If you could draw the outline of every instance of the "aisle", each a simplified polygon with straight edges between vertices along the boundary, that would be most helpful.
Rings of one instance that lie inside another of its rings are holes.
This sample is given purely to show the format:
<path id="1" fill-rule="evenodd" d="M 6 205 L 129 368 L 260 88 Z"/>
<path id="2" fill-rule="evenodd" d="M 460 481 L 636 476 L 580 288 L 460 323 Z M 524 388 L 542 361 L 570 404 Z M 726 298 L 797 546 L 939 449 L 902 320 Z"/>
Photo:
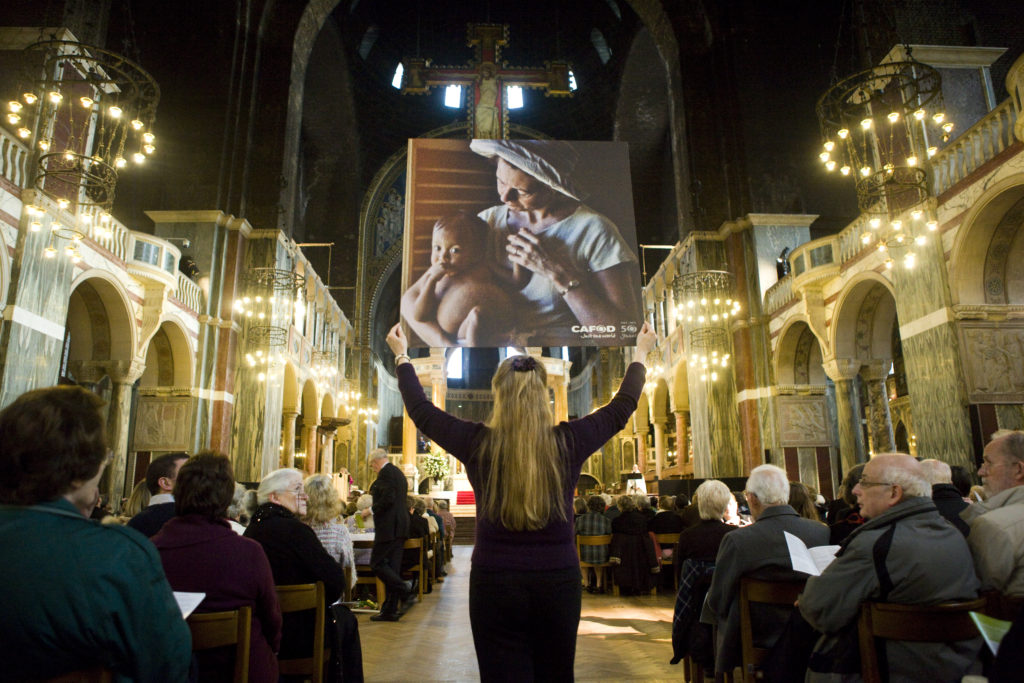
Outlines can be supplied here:
<path id="1" fill-rule="evenodd" d="M 365 679 L 368 683 L 402 681 L 479 681 L 468 616 L 468 584 L 472 546 L 454 546 L 454 558 L 445 582 L 415 605 L 398 623 L 370 622 L 368 615 L 359 615 Z M 616 597 L 584 593 L 576 656 L 576 680 L 589 682 L 635 680 L 639 681 L 682 680 L 682 667 L 668 665 L 671 654 L 672 599 L 668 596 Z"/>

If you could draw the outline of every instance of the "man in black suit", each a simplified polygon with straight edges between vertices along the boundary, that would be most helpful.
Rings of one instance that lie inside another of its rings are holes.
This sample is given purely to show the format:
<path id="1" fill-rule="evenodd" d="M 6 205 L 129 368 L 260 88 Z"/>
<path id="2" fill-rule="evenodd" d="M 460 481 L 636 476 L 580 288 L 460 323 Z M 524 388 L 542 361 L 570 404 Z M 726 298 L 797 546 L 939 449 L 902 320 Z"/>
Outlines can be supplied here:
<path id="1" fill-rule="evenodd" d="M 172 493 L 178 472 L 189 456 L 183 452 L 175 452 L 162 455 L 151 461 L 146 471 L 146 486 L 152 496 L 148 506 L 129 520 L 127 525 L 149 537 L 153 536 L 162 528 L 163 524 L 175 516 L 175 505 Z"/>
<path id="2" fill-rule="evenodd" d="M 370 564 L 374 572 L 386 586 L 386 598 L 379 614 L 370 618 L 375 621 L 397 621 L 401 616 L 399 611 L 400 603 L 409 601 L 417 589 L 416 583 L 403 581 L 400 574 L 403 546 L 408 535 L 409 515 L 406 505 L 408 485 L 402 470 L 390 463 L 385 449 L 376 449 L 370 453 L 370 466 L 378 475 L 369 489 L 373 499 L 372 510 L 374 517 L 375 534 Z"/>

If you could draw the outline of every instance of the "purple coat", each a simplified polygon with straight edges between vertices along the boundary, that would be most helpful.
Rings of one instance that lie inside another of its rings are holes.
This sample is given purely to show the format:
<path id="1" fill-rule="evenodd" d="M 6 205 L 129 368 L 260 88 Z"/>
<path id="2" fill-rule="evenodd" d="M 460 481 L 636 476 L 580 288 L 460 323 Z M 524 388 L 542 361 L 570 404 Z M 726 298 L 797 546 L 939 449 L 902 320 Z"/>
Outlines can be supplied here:
<path id="1" fill-rule="evenodd" d="M 242 606 L 251 606 L 253 610 L 249 680 L 255 683 L 276 683 L 278 676 L 277 652 L 280 646 L 282 619 L 270 565 L 260 543 L 236 534 L 225 520 L 212 521 L 197 515 L 186 515 L 169 520 L 152 539 L 160 555 L 168 582 L 175 591 L 204 592 L 206 596 L 196 611 L 209 612 L 232 610 Z"/>

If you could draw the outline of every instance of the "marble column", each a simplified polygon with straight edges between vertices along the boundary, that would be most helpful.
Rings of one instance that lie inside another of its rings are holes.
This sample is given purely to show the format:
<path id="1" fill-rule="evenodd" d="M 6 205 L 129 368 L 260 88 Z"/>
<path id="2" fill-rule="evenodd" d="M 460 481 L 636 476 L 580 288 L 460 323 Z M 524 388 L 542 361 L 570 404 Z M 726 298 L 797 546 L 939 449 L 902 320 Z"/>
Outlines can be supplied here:
<path id="1" fill-rule="evenodd" d="M 568 405 L 567 390 L 569 378 L 567 373 L 565 376 L 560 376 L 553 378 L 554 384 L 554 414 L 556 423 L 568 420 Z"/>
<path id="2" fill-rule="evenodd" d="M 870 409 L 868 420 L 868 431 L 872 454 L 895 451 L 895 443 L 885 379 L 892 361 L 884 360 L 882 361 L 873 361 L 862 369 L 861 376 L 864 380 L 867 390 Z"/>
<path id="3" fill-rule="evenodd" d="M 305 461 L 305 472 L 309 475 L 316 473 L 317 459 L 317 440 L 316 436 L 317 424 L 315 420 L 304 418 L 302 434 L 302 444 L 306 454 Z"/>
<path id="4" fill-rule="evenodd" d="M 321 466 L 320 471 L 327 474 L 331 474 L 335 471 L 334 454 L 334 449 L 336 429 L 319 427 L 318 430 L 322 438 L 321 457 Z"/>
<path id="5" fill-rule="evenodd" d="M 296 419 L 300 413 L 293 411 L 282 412 L 283 451 L 282 452 L 280 466 L 294 468 L 295 460 Z"/>
<path id="6" fill-rule="evenodd" d="M 665 430 L 667 418 L 659 417 L 653 421 L 654 431 L 655 461 L 655 474 L 660 479 L 662 470 L 665 466 L 666 454 L 666 439 Z"/>
<path id="7" fill-rule="evenodd" d="M 674 411 L 676 431 L 677 464 L 680 466 L 690 462 L 688 432 L 689 414 L 685 411 Z"/>
<path id="8" fill-rule="evenodd" d="M 834 382 L 835 390 L 836 415 L 839 449 L 842 469 L 844 473 L 857 464 L 866 461 L 867 452 L 861 427 L 861 406 L 856 380 L 861 365 L 860 361 L 849 359 L 833 359 L 823 363 L 823 368 L 827 376 Z"/>
<path id="9" fill-rule="evenodd" d="M 119 506 L 121 499 L 125 494 L 125 481 L 131 425 L 131 414 L 135 385 L 145 369 L 145 364 L 138 361 L 113 362 L 108 366 L 107 373 L 112 381 L 112 393 L 108 410 L 107 429 L 108 444 L 113 454 L 113 460 L 107 469 L 105 493 L 114 506 Z"/>
<path id="10" fill-rule="evenodd" d="M 402 451 L 402 461 L 403 465 L 414 464 L 417 448 L 417 431 L 415 425 L 403 407 L 403 428 Z"/>

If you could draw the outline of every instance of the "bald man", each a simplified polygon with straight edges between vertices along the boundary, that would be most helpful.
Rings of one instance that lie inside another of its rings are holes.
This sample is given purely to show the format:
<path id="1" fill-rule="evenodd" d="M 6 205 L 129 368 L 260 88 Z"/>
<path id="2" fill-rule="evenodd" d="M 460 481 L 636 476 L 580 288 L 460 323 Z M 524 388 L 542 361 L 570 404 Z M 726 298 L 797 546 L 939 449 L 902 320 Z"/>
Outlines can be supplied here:
<path id="1" fill-rule="evenodd" d="M 843 540 L 838 555 L 819 577 L 810 577 L 799 601 L 800 612 L 813 628 L 825 635 L 816 645 L 811 668 L 822 673 L 850 673 L 841 661 L 830 660 L 828 654 L 845 650 L 857 659 L 857 620 L 862 602 L 871 601 L 918 605 L 929 605 L 947 601 L 975 599 L 979 586 L 965 538 L 939 514 L 931 498 L 931 487 L 919 462 L 906 454 L 880 454 L 869 460 L 853 492 L 860 505 L 861 513 L 868 521 Z M 972 666 L 980 646 L 979 639 L 950 643 L 914 643 L 889 640 L 885 646 L 890 681 L 932 680 L 959 680 Z M 829 680 L 812 675 L 811 680 Z"/>
<path id="2" fill-rule="evenodd" d="M 1024 596 L 1024 432 L 1018 431 L 996 432 L 993 439 L 984 449 L 984 461 L 979 471 L 987 496 L 985 501 L 968 506 L 960 515 L 970 525 L 969 544 L 983 589 L 994 589 L 1006 595 L 1017 597 Z"/>

